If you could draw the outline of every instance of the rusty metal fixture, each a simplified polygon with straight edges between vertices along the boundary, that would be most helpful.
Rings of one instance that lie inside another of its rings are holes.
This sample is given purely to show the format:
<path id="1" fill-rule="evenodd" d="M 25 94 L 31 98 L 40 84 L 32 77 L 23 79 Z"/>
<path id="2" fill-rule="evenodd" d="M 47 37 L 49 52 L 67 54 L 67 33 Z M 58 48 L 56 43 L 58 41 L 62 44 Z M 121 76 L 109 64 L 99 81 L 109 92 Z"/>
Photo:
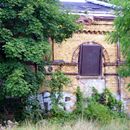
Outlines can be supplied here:
<path id="1" fill-rule="evenodd" d="M 121 79 L 119 75 L 117 77 L 117 84 L 118 90 L 119 100 L 123 99 L 122 98 L 121 95 L 122 97 L 121 92 Z M 117 67 L 120 66 L 120 59 L 121 61 L 120 52 L 120 44 L 118 39 L 117 46 L 117 62 L 116 60 L 117 64 Z"/>
<path id="2" fill-rule="evenodd" d="M 51 38 L 51 44 L 52 48 L 51 46 L 52 52 L 52 61 L 54 61 L 54 42 L 55 44 L 54 39 Z"/>

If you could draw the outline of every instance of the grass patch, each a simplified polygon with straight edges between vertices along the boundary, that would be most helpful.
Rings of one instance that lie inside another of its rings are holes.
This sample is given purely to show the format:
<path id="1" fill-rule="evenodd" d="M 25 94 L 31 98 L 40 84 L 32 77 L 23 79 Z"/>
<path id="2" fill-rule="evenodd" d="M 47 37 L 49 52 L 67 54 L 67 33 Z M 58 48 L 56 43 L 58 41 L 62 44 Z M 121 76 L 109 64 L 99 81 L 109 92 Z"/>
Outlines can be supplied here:
<path id="1" fill-rule="evenodd" d="M 130 120 L 124 119 L 114 120 L 109 123 L 110 124 L 105 125 L 97 123 L 98 122 L 87 121 L 79 119 L 80 120 L 78 120 L 74 122 L 62 124 L 52 124 L 48 122 L 45 120 L 40 121 L 36 124 L 35 125 L 29 122 L 26 122 L 20 126 L 17 126 L 11 129 L 12 130 L 129 130 L 130 128 Z M 5 130 L 7 130 L 6 128 Z"/>

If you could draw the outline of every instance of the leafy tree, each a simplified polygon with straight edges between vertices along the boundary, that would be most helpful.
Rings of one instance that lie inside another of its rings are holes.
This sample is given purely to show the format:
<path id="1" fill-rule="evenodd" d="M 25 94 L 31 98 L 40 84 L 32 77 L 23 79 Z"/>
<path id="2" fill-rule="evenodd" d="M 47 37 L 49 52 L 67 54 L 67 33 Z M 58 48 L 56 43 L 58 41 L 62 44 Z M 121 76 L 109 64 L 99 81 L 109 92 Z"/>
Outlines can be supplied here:
<path id="1" fill-rule="evenodd" d="M 125 58 L 125 64 L 119 68 L 119 74 L 122 76 L 126 76 L 124 77 L 130 76 L 130 49 L 129 51 L 130 45 L 130 26 L 129 28 L 130 22 L 130 12 L 129 14 L 130 8 L 130 1 L 128 0 L 123 1 L 115 0 L 113 2 L 118 5 L 118 10 L 116 12 L 117 17 L 114 22 L 114 27 L 115 31 L 110 34 L 110 39 L 109 39 L 111 43 L 115 43 L 119 41 L 121 46 L 121 50 L 124 58 Z"/>
<path id="2" fill-rule="evenodd" d="M 46 58 L 51 52 L 50 45 L 47 39 L 51 39 L 56 42 L 60 43 L 67 38 L 71 37 L 74 32 L 79 29 L 79 25 L 76 24 L 75 21 L 77 17 L 64 12 L 60 8 L 58 0 L 0 0 L 0 99 L 3 100 L 6 96 L 21 98 L 26 98 L 31 95 L 37 92 L 44 77 L 44 73 L 43 64 Z"/>

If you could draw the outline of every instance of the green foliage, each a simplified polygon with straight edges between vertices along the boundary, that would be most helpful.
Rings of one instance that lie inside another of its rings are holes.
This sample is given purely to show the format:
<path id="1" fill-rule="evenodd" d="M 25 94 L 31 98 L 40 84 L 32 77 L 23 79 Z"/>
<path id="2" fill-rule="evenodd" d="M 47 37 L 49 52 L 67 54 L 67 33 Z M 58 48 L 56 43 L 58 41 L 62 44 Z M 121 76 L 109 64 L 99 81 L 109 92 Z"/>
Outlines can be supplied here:
<path id="1" fill-rule="evenodd" d="M 69 84 L 70 83 L 70 79 L 62 72 L 61 71 L 57 71 L 52 74 L 50 83 L 51 91 L 55 93 L 56 92 L 62 92 L 63 91 L 63 87 Z"/>
<path id="2" fill-rule="evenodd" d="M 130 76 L 130 50 L 129 52 L 130 44 L 130 36 L 129 38 L 130 30 L 129 26 L 130 24 L 130 1 L 128 0 L 121 1 L 119 0 L 113 0 L 113 3 L 118 5 L 118 9 L 117 9 L 115 14 L 116 14 L 117 17 L 116 18 L 114 22 L 114 31 L 110 34 L 109 39 L 110 42 L 113 43 L 117 43 L 119 41 L 121 46 L 121 50 L 124 58 L 125 60 L 125 64 L 119 68 L 119 73 L 122 77 L 126 77 Z"/>
<path id="3" fill-rule="evenodd" d="M 50 47 L 49 47 L 47 42 L 43 41 L 39 42 L 38 41 L 36 45 L 34 40 L 24 39 L 25 38 L 21 39 L 23 38 L 17 39 L 19 38 L 15 39 L 6 43 L 6 45 L 4 45 L 5 53 L 6 51 L 6 56 L 12 58 L 17 58 L 23 61 L 32 61 L 36 63 L 39 63 L 44 59 L 43 56 L 48 55 L 49 55 L 50 49 Z"/>
<path id="4" fill-rule="evenodd" d="M 54 111 L 54 114 L 59 108 L 58 104 L 61 106 L 65 105 L 62 103 L 61 102 L 62 95 L 63 91 L 63 87 L 68 85 L 70 83 L 70 79 L 62 72 L 61 71 L 57 71 L 53 73 L 51 77 L 50 84 L 49 84 L 51 89 L 51 93 L 52 107 L 52 115 Z"/>
<path id="5" fill-rule="evenodd" d="M 106 89 L 102 92 L 104 93 L 99 94 L 97 90 L 94 88 L 93 87 L 93 92 L 92 97 L 89 98 L 88 101 L 98 102 L 99 103 L 105 106 L 106 106 L 111 110 L 118 112 L 120 112 L 123 107 L 123 106 L 122 102 L 116 99 L 108 89 Z"/>
<path id="6" fill-rule="evenodd" d="M 91 97 L 88 97 L 86 101 L 82 94 L 78 86 L 76 95 L 77 97 L 76 109 L 73 113 L 73 115 L 75 118 L 77 114 L 80 118 L 90 120 L 96 120 L 103 124 L 110 123 L 111 120 L 113 119 L 122 118 L 126 118 L 126 114 L 124 112 L 122 108 L 122 102 L 117 100 L 108 89 L 106 89 L 102 92 L 104 93 L 98 93 L 98 91 L 94 88 L 93 87 L 93 92 Z"/>
<path id="7" fill-rule="evenodd" d="M 121 9 L 120 7 L 124 6 L 124 4 L 126 1 L 114 0 L 110 0 L 111 3 L 116 5 Z"/>
<path id="8" fill-rule="evenodd" d="M 81 92 L 79 87 L 77 87 L 76 98 L 77 96 L 76 109 L 72 112 L 68 112 L 63 109 L 62 104 L 60 104 L 60 99 L 63 97 L 60 97 L 57 104 L 54 103 L 56 102 L 52 102 L 52 108 L 48 113 L 44 113 L 40 108 L 39 103 L 37 100 L 37 98 L 33 96 L 29 98 L 26 108 L 26 118 L 37 122 L 38 120 L 43 118 L 48 120 L 50 122 L 56 124 L 62 124 L 62 125 L 67 122 L 72 122 L 78 119 L 98 121 L 98 123 L 105 125 L 109 123 L 114 119 L 125 119 L 127 116 L 122 112 L 124 111 L 120 112 L 119 111 L 115 109 L 117 105 L 116 103 L 111 100 L 110 100 L 111 98 L 115 100 L 117 100 L 113 98 L 115 97 L 111 97 L 111 93 L 106 90 L 101 94 L 98 93 L 96 89 L 93 89 L 93 95 L 87 100 L 84 99 L 82 92 Z M 52 98 L 53 101 L 57 100 L 57 96 Z M 108 99 L 109 97 L 107 97 L 108 95 L 110 96 L 110 99 Z M 108 104 L 111 102 L 112 101 L 112 104 Z M 61 91 L 59 92 L 61 93 L 63 92 Z M 103 93 L 108 93 L 106 94 Z M 60 91 L 56 91 L 58 92 Z M 115 105 L 113 104 L 115 103 Z M 106 100 L 107 99 L 107 102 Z"/>
<path id="9" fill-rule="evenodd" d="M 71 81 L 69 77 L 64 74 L 64 73 L 60 71 L 57 71 L 53 73 L 50 77 L 49 87 L 51 88 L 51 106 L 52 106 L 51 110 L 47 113 L 46 114 L 45 118 L 49 119 L 51 123 L 58 123 L 65 124 L 63 123 L 68 122 L 74 119 L 75 115 L 73 115 L 73 113 L 68 112 L 64 110 L 64 103 L 60 100 L 62 100 L 63 87 L 67 87 L 67 86 Z"/>
<path id="10" fill-rule="evenodd" d="M 81 113 L 83 117 L 84 104 L 84 100 L 83 95 L 80 89 L 80 87 L 77 87 L 76 94 L 76 100 L 77 98 L 76 105 L 76 110 L 73 112 L 80 115 Z"/>
<path id="11" fill-rule="evenodd" d="M 71 113 L 69 113 L 64 110 L 57 105 L 56 107 L 56 105 L 54 106 L 53 107 L 51 111 L 51 115 L 50 118 L 48 118 L 52 123 L 63 124 L 66 122 L 71 121 Z"/>
<path id="12" fill-rule="evenodd" d="M 47 118 L 50 123 L 51 121 L 51 125 L 53 122 L 53 124 L 57 124 L 60 125 L 58 124 L 62 125 L 68 123 L 66 122 L 70 123 L 76 121 L 76 120 L 81 118 L 81 116 L 77 114 L 72 112 L 72 113 L 66 111 L 58 107 L 59 108 L 55 109 L 57 111 L 54 112 L 53 110 L 53 115 L 48 118 Z"/>
<path id="13" fill-rule="evenodd" d="M 15 97 L 20 97 L 29 95 L 30 91 L 31 93 L 30 87 L 33 87 L 31 86 L 27 83 L 28 82 L 23 79 L 24 75 L 23 71 L 19 69 L 16 70 L 14 70 L 14 72 L 10 75 L 8 77 L 6 81 L 5 82 L 4 87 L 5 85 L 5 90 L 7 94 L 7 95 Z"/>
<path id="14" fill-rule="evenodd" d="M 4 94 L 4 95 L 3 99 L 5 96 L 22 97 L 26 97 L 30 94 L 36 93 L 40 85 L 40 84 L 44 77 L 43 73 L 38 70 L 36 74 L 29 66 L 26 66 L 19 62 L 5 61 L 7 62 L 0 63 L 0 79 L 3 81 L 1 85 L 1 92 L 0 94 Z"/>
<path id="15" fill-rule="evenodd" d="M 42 0 L 37 1 L 29 0 L 24 1 L 20 0 L 4 0 L 0 1 L 2 3 L 0 9 L 0 42 L 2 46 L 1 45 L 0 51 L 2 52 L 1 56 L 2 58 L 2 62 L 8 62 L 8 60 L 12 61 L 12 63 L 17 64 L 18 62 L 24 66 L 25 69 L 26 67 L 25 62 L 28 62 L 40 64 L 44 59 L 46 56 L 50 55 L 50 45 L 48 42 L 48 38 L 50 38 L 55 41 L 57 42 L 61 42 L 72 35 L 74 31 L 76 31 L 79 27 L 75 22 L 76 18 L 69 14 L 60 10 L 59 4 L 58 1 L 56 1 L 48 0 L 50 1 Z M 8 83 L 8 87 L 9 89 L 9 85 L 12 81 L 11 80 L 16 83 L 18 81 L 13 81 L 17 78 L 13 79 L 9 75 L 15 75 L 13 74 L 15 70 L 12 70 L 12 74 L 7 72 L 7 77 L 10 77 L 10 78 L 7 83 L 6 79 L 4 79 L 6 82 L 6 86 Z M 26 79 L 22 80 L 22 78 L 26 75 L 24 70 L 21 75 L 20 77 L 19 75 L 19 81 L 21 78 L 23 84 L 25 84 L 22 86 L 27 86 L 28 83 L 27 83 Z M 5 68 L 10 70 L 11 66 L 8 66 L 8 68 Z M 25 92 L 25 96 L 29 91 L 29 88 L 26 93 Z M 3 64 L 0 65 L 1 67 Z"/>
<path id="16" fill-rule="evenodd" d="M 56 105 L 60 103 L 60 99 L 62 98 L 63 87 L 69 84 L 70 83 L 70 79 L 62 72 L 61 71 L 57 71 L 53 73 L 51 77 L 50 83 L 49 84 L 51 89 L 52 97 L 51 95 L 52 103 L 53 107 L 55 108 Z"/>
<path id="17" fill-rule="evenodd" d="M 87 105 L 89 106 L 85 109 L 84 113 L 84 117 L 90 120 L 96 120 L 104 124 L 108 123 L 112 120 L 112 116 L 110 110 L 105 106 L 97 102 L 91 102 Z"/>
<path id="18" fill-rule="evenodd" d="M 73 32 L 79 29 L 79 25 L 77 25 L 75 21 L 77 17 L 74 16 L 62 11 L 60 8 L 58 0 L 40 0 L 36 1 L 32 0 L 0 0 L 0 58 L 0 100 L 2 100 L 8 96 L 20 98 L 25 99 L 30 95 L 35 94 L 38 90 L 44 78 L 44 62 L 46 58 L 50 56 L 51 52 L 50 45 L 47 39 L 50 39 L 55 42 L 59 43 L 68 38 L 72 36 Z M 60 84 L 57 82 L 59 90 L 61 89 L 63 84 L 64 86 L 67 78 L 63 77 L 64 81 Z M 53 76 L 52 80 L 56 80 Z"/>
<path id="19" fill-rule="evenodd" d="M 55 105 L 51 111 L 51 115 L 49 119 L 51 122 L 60 124 L 59 123 L 63 124 L 66 122 L 71 122 L 77 119 L 90 120 L 97 121 L 100 123 L 105 125 L 109 123 L 114 119 L 125 119 L 127 116 L 123 113 L 123 109 L 121 113 L 120 108 L 122 104 L 119 100 L 118 102 L 106 88 L 103 93 L 99 94 L 97 90 L 93 88 L 93 93 L 91 97 L 87 98 L 87 100 L 86 101 L 79 87 L 77 87 L 76 97 L 77 99 L 76 105 L 76 109 L 71 113 L 65 111 L 57 105 Z"/>
<path id="20" fill-rule="evenodd" d="M 26 106 L 23 114 L 24 118 L 25 119 L 34 122 L 32 123 L 37 123 L 38 121 L 43 119 L 44 115 L 43 117 L 43 110 L 41 110 L 41 108 L 38 99 L 37 101 L 37 96 L 33 96 L 35 95 L 31 96 L 30 96 L 26 102 L 27 105 Z"/>
<path id="21" fill-rule="evenodd" d="M 8 29 L 4 28 L 0 28 L 0 41 L 9 41 L 13 35 L 11 31 Z"/>
<path id="22" fill-rule="evenodd" d="M 49 1 L 43 0 L 35 1 L 31 0 L 23 1 L 19 1 L 15 0 L 11 2 L 6 0 L 0 2 L 7 6 L 0 9 L 0 18 L 2 22 L 1 21 L 1 26 L 5 25 L 6 28 L 16 37 L 28 37 L 32 38 L 34 36 L 36 40 L 46 40 L 43 38 L 47 38 L 47 40 L 49 36 L 57 42 L 62 42 L 63 40 L 72 36 L 72 33 L 78 29 L 79 29 L 79 26 L 75 23 L 76 17 L 60 10 L 58 1 L 47 0 Z M 3 34 L 1 36 L 2 39 L 4 39 Z M 13 36 L 7 35 L 11 38 Z"/>

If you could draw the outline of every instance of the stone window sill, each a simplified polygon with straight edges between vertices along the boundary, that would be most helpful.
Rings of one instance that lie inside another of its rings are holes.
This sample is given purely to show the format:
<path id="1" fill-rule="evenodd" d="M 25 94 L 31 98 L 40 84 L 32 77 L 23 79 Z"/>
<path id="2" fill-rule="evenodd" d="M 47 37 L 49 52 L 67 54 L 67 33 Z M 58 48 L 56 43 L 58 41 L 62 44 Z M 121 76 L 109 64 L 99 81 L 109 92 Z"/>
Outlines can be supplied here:
<path id="1" fill-rule="evenodd" d="M 79 75 L 75 78 L 80 79 L 104 79 L 104 76 L 81 76 Z"/>

